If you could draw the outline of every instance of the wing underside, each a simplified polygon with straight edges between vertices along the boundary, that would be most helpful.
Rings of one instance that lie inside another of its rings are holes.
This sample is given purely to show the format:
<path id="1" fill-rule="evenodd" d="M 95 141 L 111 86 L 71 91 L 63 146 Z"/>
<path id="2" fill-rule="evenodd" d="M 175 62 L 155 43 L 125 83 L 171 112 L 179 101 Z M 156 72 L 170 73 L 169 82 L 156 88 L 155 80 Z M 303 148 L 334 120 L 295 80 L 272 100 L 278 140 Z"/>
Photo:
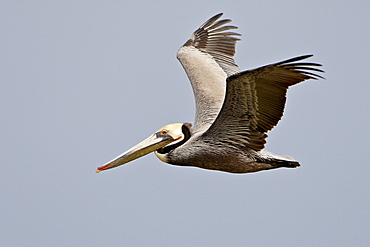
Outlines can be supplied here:
<path id="1" fill-rule="evenodd" d="M 221 108 L 224 99 L 226 86 L 226 77 L 240 71 L 234 60 L 235 48 L 236 43 L 239 39 L 235 37 L 240 34 L 229 31 L 238 27 L 227 25 L 231 20 L 226 19 L 222 20 L 218 20 L 223 14 L 218 14 L 208 20 L 192 34 L 190 38 L 178 51 L 177 56 L 187 74 L 192 86 L 196 103 L 196 117 L 193 130 L 196 132 L 208 129 L 218 114 Z"/>

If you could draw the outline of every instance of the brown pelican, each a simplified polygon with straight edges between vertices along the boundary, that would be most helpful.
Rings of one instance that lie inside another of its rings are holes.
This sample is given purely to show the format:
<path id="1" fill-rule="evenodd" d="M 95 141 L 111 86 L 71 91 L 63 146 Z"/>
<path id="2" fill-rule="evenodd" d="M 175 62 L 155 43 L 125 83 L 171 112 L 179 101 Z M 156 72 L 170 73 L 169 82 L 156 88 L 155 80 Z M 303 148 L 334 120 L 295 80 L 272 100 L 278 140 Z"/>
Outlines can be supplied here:
<path id="1" fill-rule="evenodd" d="M 299 162 L 288 156 L 276 155 L 264 149 L 266 133 L 276 126 L 282 116 L 286 100 L 286 94 L 288 87 L 308 79 L 317 79 L 322 77 L 312 72 L 324 72 L 315 66 L 322 66 L 316 63 L 300 62 L 313 55 L 300 56 L 254 69 L 241 72 L 234 60 L 235 45 L 240 34 L 229 31 L 238 27 L 227 25 L 231 19 L 218 20 L 222 15 L 222 12 L 211 18 L 198 28 L 178 51 L 177 57 L 187 74 L 192 86 L 196 103 L 196 114 L 194 126 L 189 123 L 179 123 L 167 125 L 160 129 L 148 138 L 104 165 L 96 169 L 97 172 L 117 167 L 154 151 L 157 157 L 162 161 L 170 164 L 182 166 L 191 166 L 234 173 L 246 173 L 283 167 L 292 168 L 300 166 Z"/>

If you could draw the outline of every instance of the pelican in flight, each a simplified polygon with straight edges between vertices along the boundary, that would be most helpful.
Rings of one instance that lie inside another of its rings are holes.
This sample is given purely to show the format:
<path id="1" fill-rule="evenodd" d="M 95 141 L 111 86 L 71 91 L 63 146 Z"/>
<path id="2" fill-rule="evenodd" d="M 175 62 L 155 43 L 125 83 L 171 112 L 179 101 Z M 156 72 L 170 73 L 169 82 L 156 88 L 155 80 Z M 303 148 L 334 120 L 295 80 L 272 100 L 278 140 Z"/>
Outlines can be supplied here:
<path id="1" fill-rule="evenodd" d="M 187 123 L 168 124 L 143 141 L 104 165 L 96 169 L 97 172 L 117 167 L 152 152 L 162 161 L 173 165 L 184 166 L 190 166 L 233 173 L 247 173 L 283 167 L 294 168 L 300 166 L 299 162 L 288 156 L 276 155 L 264 149 L 267 137 L 266 133 L 276 126 L 283 114 L 286 100 L 286 92 L 289 87 L 305 80 L 324 78 L 314 72 L 324 72 L 316 67 L 321 64 L 300 61 L 313 56 L 308 54 L 246 71 L 241 71 L 234 61 L 235 47 L 239 34 L 231 31 L 237 27 L 226 24 L 232 21 L 228 19 L 219 20 L 223 13 L 219 13 L 211 18 L 198 28 L 178 51 L 177 57 L 185 70 L 193 89 L 196 105 L 196 113 L 194 125 Z"/>

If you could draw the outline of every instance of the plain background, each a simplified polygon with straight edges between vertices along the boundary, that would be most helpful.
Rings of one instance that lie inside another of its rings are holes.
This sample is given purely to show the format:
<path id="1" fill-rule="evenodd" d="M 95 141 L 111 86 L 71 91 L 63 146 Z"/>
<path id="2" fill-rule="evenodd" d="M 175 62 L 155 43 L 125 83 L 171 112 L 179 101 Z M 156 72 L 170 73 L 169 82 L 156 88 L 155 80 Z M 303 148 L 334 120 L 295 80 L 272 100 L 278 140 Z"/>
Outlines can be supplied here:
<path id="1" fill-rule="evenodd" d="M 0 245 L 12 247 L 23 246 L 370 246 L 370 166 L 369 162 L 370 86 L 369 76 L 370 56 L 370 1 L 134 1 L 2 1 L 0 9 L 0 86 L 1 109 Z M 176 51 L 205 20 L 220 12 L 224 12 L 224 18 L 230 18 L 243 36 L 237 47 L 236 61 L 242 69 L 248 69 L 300 55 L 315 54 L 309 61 L 323 63 L 326 80 L 308 81 L 290 89 L 284 118 L 269 135 L 267 149 L 277 154 L 294 156 L 303 165 L 297 169 L 283 169 L 240 175 L 190 168 L 171 166 L 161 162 L 152 154 L 116 169 L 96 174 L 95 169 L 148 136 L 164 125 L 177 122 L 192 122 L 194 118 L 194 102 L 191 88 L 185 73 L 175 57 Z"/>

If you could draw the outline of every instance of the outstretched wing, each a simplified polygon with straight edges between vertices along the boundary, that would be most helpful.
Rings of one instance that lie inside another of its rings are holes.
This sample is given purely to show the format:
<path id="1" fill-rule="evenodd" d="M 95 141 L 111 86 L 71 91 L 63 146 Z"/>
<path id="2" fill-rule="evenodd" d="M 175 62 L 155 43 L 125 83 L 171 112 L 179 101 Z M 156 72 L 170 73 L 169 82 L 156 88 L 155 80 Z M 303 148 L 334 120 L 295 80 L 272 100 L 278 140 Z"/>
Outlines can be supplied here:
<path id="1" fill-rule="evenodd" d="M 234 37 L 241 34 L 229 31 L 229 30 L 238 28 L 234 26 L 224 25 L 232 21 L 228 19 L 218 20 L 222 15 L 221 13 L 211 18 L 207 21 L 192 34 L 190 39 L 178 50 L 177 57 L 184 68 L 188 76 L 192 86 L 195 97 L 196 105 L 196 117 L 193 130 L 195 132 L 205 130 L 211 125 L 217 116 L 221 108 L 224 98 L 226 86 L 226 77 L 240 71 L 233 58 L 235 51 L 235 45 L 238 38 Z"/>
<path id="2" fill-rule="evenodd" d="M 209 129 L 203 134 L 202 138 L 207 141 L 226 143 L 239 146 L 246 146 L 256 150 L 263 150 L 267 135 L 265 133 L 277 125 L 283 114 L 286 100 L 286 94 L 288 87 L 308 79 L 317 79 L 322 77 L 311 72 L 324 72 L 316 67 L 322 65 L 314 63 L 296 62 L 312 56 L 313 55 L 307 55 L 294 58 L 273 64 L 235 74 L 227 78 L 227 88 L 225 100 L 219 115 Z"/>

